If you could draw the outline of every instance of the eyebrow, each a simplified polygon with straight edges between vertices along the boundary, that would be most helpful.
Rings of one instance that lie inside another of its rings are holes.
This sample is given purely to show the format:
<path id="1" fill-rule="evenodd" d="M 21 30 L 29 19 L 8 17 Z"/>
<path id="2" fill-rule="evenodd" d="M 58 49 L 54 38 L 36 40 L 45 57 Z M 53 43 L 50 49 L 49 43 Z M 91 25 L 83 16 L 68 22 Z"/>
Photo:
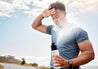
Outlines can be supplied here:
<path id="1" fill-rule="evenodd" d="M 55 14 L 51 16 L 56 16 L 60 14 Z"/>
<path id="2" fill-rule="evenodd" d="M 50 16 L 53 18 L 57 17 L 57 15 L 53 15 L 55 16 Z"/>

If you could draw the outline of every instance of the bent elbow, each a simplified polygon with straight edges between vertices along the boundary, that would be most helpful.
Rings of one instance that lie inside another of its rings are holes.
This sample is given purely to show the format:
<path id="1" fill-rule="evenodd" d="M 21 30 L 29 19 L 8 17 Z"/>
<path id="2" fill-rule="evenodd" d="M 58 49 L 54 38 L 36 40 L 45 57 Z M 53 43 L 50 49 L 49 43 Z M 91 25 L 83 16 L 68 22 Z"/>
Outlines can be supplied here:
<path id="1" fill-rule="evenodd" d="M 92 60 L 96 59 L 95 58 L 95 54 L 93 52 L 92 56 Z"/>
<path id="2" fill-rule="evenodd" d="M 93 51 L 88 51 L 85 53 L 89 55 L 88 56 L 89 61 L 91 61 L 95 59 L 95 55 Z"/>
<path id="3" fill-rule="evenodd" d="M 34 30 L 36 27 L 32 24 L 31 25 L 31 26 Z"/>
<path id="4" fill-rule="evenodd" d="M 91 60 L 94 60 L 95 59 L 95 55 L 94 52 L 91 52 Z"/>

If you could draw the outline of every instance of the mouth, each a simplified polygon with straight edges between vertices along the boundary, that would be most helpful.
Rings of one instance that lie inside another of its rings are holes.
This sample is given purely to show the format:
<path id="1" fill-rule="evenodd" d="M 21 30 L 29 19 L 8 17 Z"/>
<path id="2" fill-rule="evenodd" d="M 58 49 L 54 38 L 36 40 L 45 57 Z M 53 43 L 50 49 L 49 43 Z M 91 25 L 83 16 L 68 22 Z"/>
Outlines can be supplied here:
<path id="1" fill-rule="evenodd" d="M 58 23 L 60 21 L 55 21 L 55 23 Z"/>
<path id="2" fill-rule="evenodd" d="M 57 23 L 58 23 L 58 21 L 54 22 Z"/>
<path id="3" fill-rule="evenodd" d="M 59 22 L 54 23 L 57 25 L 59 25 Z"/>

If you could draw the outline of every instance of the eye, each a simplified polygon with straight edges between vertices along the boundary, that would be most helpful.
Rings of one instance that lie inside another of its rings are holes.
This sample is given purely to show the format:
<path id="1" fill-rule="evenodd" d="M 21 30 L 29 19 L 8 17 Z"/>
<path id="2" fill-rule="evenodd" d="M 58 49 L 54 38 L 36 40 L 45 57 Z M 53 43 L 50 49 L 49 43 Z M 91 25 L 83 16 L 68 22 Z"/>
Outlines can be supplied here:
<path id="1" fill-rule="evenodd" d="M 59 18 L 59 15 L 55 15 L 51 17 L 53 18 L 51 19 Z"/>

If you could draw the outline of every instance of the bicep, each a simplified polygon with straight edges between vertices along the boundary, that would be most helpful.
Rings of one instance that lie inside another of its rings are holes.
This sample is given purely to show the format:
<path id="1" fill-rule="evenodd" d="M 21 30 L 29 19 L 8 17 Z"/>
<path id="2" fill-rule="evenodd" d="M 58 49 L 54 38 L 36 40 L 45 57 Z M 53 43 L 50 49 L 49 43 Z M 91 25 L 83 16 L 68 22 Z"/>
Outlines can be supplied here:
<path id="1" fill-rule="evenodd" d="M 81 52 L 87 51 L 94 52 L 93 49 L 91 42 L 88 40 L 85 41 L 80 43 L 79 42 L 78 46 Z"/>
<path id="2" fill-rule="evenodd" d="M 81 52 L 86 51 L 93 51 L 92 45 L 89 39 L 88 35 L 86 31 L 80 28 L 80 31 L 76 33 L 78 33 L 76 36 L 76 41 Z"/>
<path id="3" fill-rule="evenodd" d="M 35 28 L 34 29 L 39 31 L 43 33 L 46 33 L 47 27 L 47 25 L 45 25 L 41 24 L 41 25 Z"/>

